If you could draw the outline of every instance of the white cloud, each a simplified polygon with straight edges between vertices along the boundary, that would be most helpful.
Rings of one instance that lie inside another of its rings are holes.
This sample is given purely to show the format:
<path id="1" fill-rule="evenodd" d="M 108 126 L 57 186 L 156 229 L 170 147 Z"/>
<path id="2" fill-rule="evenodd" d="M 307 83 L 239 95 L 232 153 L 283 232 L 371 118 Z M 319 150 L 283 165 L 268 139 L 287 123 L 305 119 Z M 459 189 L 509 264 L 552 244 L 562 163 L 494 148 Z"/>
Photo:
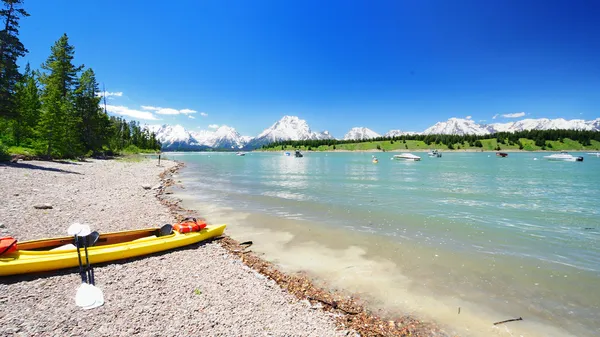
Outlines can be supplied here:
<path id="1" fill-rule="evenodd" d="M 195 117 L 191 115 L 188 115 L 188 118 L 193 119 L 195 119 Z"/>
<path id="2" fill-rule="evenodd" d="M 486 122 L 486 120 L 482 119 L 483 120 L 479 120 L 479 122 Z"/>
<path id="3" fill-rule="evenodd" d="M 208 115 L 208 114 L 204 112 L 200 112 L 200 115 L 203 117 L 207 117 Z"/>
<path id="4" fill-rule="evenodd" d="M 183 109 L 179 110 L 171 108 L 166 108 L 150 106 L 146 106 L 142 105 L 141 107 L 143 110 L 147 110 L 154 111 L 158 114 L 171 115 L 185 114 L 189 114 L 196 113 L 197 111 L 189 109 Z"/>
<path id="5" fill-rule="evenodd" d="M 502 117 L 509 118 L 517 118 L 525 116 L 525 112 L 521 112 L 517 113 L 503 114 Z"/>
<path id="6" fill-rule="evenodd" d="M 108 112 L 115 114 L 132 117 L 137 119 L 150 120 L 159 120 L 150 112 L 146 111 L 142 111 L 126 108 L 128 107 L 123 106 L 107 105 L 106 108 Z"/>
<path id="7" fill-rule="evenodd" d="M 102 97 L 106 96 L 107 98 L 112 97 L 121 97 L 123 96 L 123 92 L 97 92 L 96 95 L 98 97 Z"/>
<path id="8" fill-rule="evenodd" d="M 208 125 L 208 128 L 216 129 L 219 128 L 219 125 L 215 124 L 210 124 L 212 125 Z"/>
<path id="9" fill-rule="evenodd" d="M 492 118 L 492 119 L 496 119 L 499 115 L 500 114 L 495 114 Z"/>
<path id="10" fill-rule="evenodd" d="M 466 116 L 467 121 L 468 120 L 472 119 L 472 116 Z"/>
<path id="11" fill-rule="evenodd" d="M 157 114 L 172 115 L 176 115 L 180 114 L 180 111 L 175 109 L 169 108 L 161 108 L 157 110 L 156 111 Z"/>

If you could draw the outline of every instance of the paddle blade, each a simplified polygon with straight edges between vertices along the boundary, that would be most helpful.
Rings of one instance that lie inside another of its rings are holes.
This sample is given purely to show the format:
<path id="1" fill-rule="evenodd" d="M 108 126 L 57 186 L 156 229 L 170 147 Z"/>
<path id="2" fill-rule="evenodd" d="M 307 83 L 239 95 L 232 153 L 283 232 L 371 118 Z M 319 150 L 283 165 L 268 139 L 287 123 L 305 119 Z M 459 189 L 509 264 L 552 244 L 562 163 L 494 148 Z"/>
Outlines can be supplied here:
<path id="1" fill-rule="evenodd" d="M 96 231 L 95 231 L 93 232 L 92 232 L 86 237 L 87 241 L 87 246 L 90 247 L 94 246 L 97 242 L 99 238 L 100 234 Z"/>
<path id="2" fill-rule="evenodd" d="M 90 227 L 87 225 L 83 225 L 78 223 L 74 223 L 67 229 L 68 234 L 72 236 L 76 235 L 81 236 L 86 236 L 90 234 L 91 232 Z"/>
<path id="3" fill-rule="evenodd" d="M 87 283 L 82 283 L 77 290 L 76 297 L 76 305 L 86 310 L 92 309 L 104 305 L 104 299 L 102 290 L 95 286 Z"/>

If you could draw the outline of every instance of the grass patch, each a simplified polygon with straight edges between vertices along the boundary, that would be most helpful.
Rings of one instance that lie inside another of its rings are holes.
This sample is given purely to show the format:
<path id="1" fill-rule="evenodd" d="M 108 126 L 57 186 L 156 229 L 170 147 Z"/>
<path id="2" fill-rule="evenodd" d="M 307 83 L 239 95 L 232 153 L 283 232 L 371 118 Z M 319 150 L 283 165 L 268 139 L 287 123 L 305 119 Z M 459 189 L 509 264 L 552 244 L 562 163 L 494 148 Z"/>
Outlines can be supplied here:
<path id="1" fill-rule="evenodd" d="M 144 156 L 137 154 L 123 154 L 125 155 L 118 156 L 116 159 L 119 161 L 127 162 L 138 163 L 146 160 L 148 159 Z"/>
<path id="2" fill-rule="evenodd" d="M 37 154 L 36 150 L 32 148 L 15 146 L 12 146 L 8 148 L 8 153 L 15 155 L 34 156 Z"/>

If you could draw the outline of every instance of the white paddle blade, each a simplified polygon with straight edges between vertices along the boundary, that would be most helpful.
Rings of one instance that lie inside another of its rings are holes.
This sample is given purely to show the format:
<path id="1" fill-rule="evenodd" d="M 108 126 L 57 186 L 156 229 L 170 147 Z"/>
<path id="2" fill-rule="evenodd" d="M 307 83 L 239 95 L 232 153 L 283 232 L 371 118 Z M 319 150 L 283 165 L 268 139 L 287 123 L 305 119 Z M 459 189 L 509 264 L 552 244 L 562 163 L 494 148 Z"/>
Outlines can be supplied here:
<path id="1" fill-rule="evenodd" d="M 73 223 L 67 230 L 68 234 L 72 236 L 76 235 L 81 236 L 86 236 L 90 234 L 91 232 L 89 225 L 85 225 L 77 223 Z"/>
<path id="2" fill-rule="evenodd" d="M 82 283 L 79 287 L 76 294 L 76 305 L 86 310 L 95 308 L 104 305 L 104 299 L 102 290 L 90 284 Z"/>

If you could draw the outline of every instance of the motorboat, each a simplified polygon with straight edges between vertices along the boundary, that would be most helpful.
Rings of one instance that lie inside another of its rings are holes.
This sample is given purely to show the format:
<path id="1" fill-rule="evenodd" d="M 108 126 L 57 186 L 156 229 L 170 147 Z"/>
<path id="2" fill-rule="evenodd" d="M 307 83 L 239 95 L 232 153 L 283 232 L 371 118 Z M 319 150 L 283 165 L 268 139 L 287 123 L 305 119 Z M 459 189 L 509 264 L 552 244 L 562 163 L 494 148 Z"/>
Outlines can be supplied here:
<path id="1" fill-rule="evenodd" d="M 405 153 L 401 154 L 395 155 L 390 159 L 397 160 L 416 161 L 420 161 L 421 159 L 421 157 L 414 155 L 410 153 Z"/>
<path id="2" fill-rule="evenodd" d="M 442 153 L 441 153 L 436 149 L 432 150 L 428 153 L 429 158 L 430 157 L 438 157 L 436 158 L 442 157 Z"/>
<path id="3" fill-rule="evenodd" d="M 590 152 L 592 153 L 587 153 L 588 155 L 593 156 L 600 157 L 600 152 Z"/>
<path id="4" fill-rule="evenodd" d="M 372 157 L 372 162 L 373 164 L 377 164 L 379 162 L 377 157 L 373 156 Z"/>
<path id="5" fill-rule="evenodd" d="M 295 156 L 296 158 L 300 158 L 304 156 L 303 155 L 300 151 L 301 150 L 296 150 L 295 152 Z"/>
<path id="6" fill-rule="evenodd" d="M 508 153 L 501 152 L 497 152 L 496 155 L 497 157 L 501 157 L 503 158 L 508 156 Z"/>
<path id="7" fill-rule="evenodd" d="M 580 156 L 574 156 L 568 153 L 568 152 L 563 151 L 559 154 L 553 154 L 548 156 L 544 156 L 544 158 L 545 158 L 552 161 L 583 161 L 584 158 Z"/>
<path id="8" fill-rule="evenodd" d="M 236 155 L 239 156 L 245 156 L 245 153 L 243 152 L 237 152 Z"/>
<path id="9" fill-rule="evenodd" d="M 291 156 L 291 153 L 289 152 L 285 152 L 284 155 L 287 156 Z"/>

